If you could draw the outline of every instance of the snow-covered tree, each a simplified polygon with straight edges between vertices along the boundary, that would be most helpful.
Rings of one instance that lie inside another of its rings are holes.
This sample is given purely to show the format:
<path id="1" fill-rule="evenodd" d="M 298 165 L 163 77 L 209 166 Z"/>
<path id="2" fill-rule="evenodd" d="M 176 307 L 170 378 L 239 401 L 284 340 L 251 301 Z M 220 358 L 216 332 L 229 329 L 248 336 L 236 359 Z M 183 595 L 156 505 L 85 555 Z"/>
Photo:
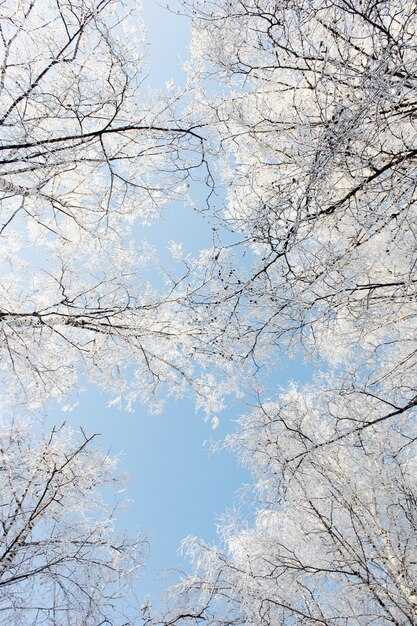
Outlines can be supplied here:
<path id="1" fill-rule="evenodd" d="M 162 205 L 185 192 L 187 175 L 204 161 L 203 143 L 197 129 L 172 117 L 176 104 L 160 94 L 153 95 L 145 85 L 145 36 L 133 1 L 103 0 L 15 0 L 0 6 L 0 96 L 0 241 L 1 303 L 0 307 L 1 367 L 4 383 L 13 397 L 40 404 L 48 397 L 63 395 L 73 386 L 81 369 L 104 387 L 111 388 L 115 397 L 124 395 L 128 403 L 138 395 L 150 401 L 161 382 L 179 388 L 190 373 L 189 361 L 191 329 L 189 321 L 179 312 L 174 295 L 165 300 L 148 285 L 146 278 L 147 267 L 156 265 L 150 246 L 128 241 L 133 221 L 147 222 L 159 215 Z M 125 369 L 129 368 L 130 381 L 135 377 L 130 397 Z"/>
<path id="2" fill-rule="evenodd" d="M 64 626 L 96 625 L 107 623 L 131 623 L 121 615 L 128 609 L 129 583 L 136 578 L 143 559 L 144 539 L 130 540 L 114 531 L 114 522 L 121 482 L 114 473 L 116 461 L 96 449 L 91 437 L 82 432 L 78 435 L 64 426 L 42 433 L 38 424 L 34 426 L 21 420 L 7 424 L 2 422 L 0 430 L 0 471 L 1 499 L 0 522 L 0 618 L 3 623 L 20 625 L 57 624 Z"/>
<path id="3" fill-rule="evenodd" d="M 235 234 L 234 244 L 219 245 L 213 254 L 211 288 L 199 293 L 202 314 L 215 321 L 213 334 L 226 355 L 252 358 L 261 365 L 269 352 L 275 361 L 282 347 L 300 346 L 335 363 L 355 359 L 359 346 L 369 369 L 376 368 L 375 380 L 392 376 L 392 386 L 414 386 L 415 344 L 416 157 L 416 4 L 409 0 L 370 2 L 363 0 L 274 2 L 266 0 L 198 1 L 184 3 L 192 9 L 194 30 L 191 78 L 195 95 L 194 106 L 213 128 L 212 140 L 223 152 L 222 173 L 228 193 L 225 213 L 218 212 L 220 222 Z M 233 252 L 235 247 L 246 254 L 243 264 Z M 214 78 L 220 87 L 212 88 Z"/>
<path id="4" fill-rule="evenodd" d="M 245 419 L 239 442 L 245 458 L 249 459 L 256 478 L 257 508 L 253 524 L 247 525 L 231 520 L 224 523 L 222 543 L 218 546 L 205 544 L 196 538 L 189 538 L 187 548 L 194 561 L 195 574 L 173 591 L 175 597 L 174 606 L 165 619 L 166 624 L 250 624 L 262 626 L 294 625 L 351 626 L 377 624 L 414 625 L 417 607 L 416 519 L 415 448 L 399 423 L 395 435 L 385 426 L 371 429 L 363 439 L 356 435 L 351 437 L 348 445 L 340 441 L 312 453 L 298 463 L 297 472 L 282 486 L 282 448 L 289 445 L 288 437 L 282 441 L 282 423 L 279 417 L 282 408 L 271 403 L 264 411 L 256 411 Z M 291 390 L 286 402 L 298 405 L 306 420 L 320 428 L 320 397 L 311 390 L 303 389 L 301 393 Z"/>
<path id="5" fill-rule="evenodd" d="M 117 535 L 113 526 L 117 503 L 104 489 L 117 481 L 113 478 L 114 461 L 96 450 L 89 437 L 77 437 L 65 428 L 55 428 L 43 437 L 39 426 L 7 421 L 6 416 L 44 408 L 44 403 L 78 389 L 77 381 L 87 378 L 108 390 L 114 400 L 129 406 L 137 397 L 159 408 L 157 392 L 163 383 L 180 394 L 193 369 L 189 359 L 195 335 L 188 314 L 179 310 L 175 289 L 162 296 L 148 284 L 149 268 L 155 276 L 157 263 L 152 248 L 131 233 L 134 222 L 148 223 L 159 215 L 164 203 L 185 193 L 188 175 L 204 162 L 204 147 L 197 128 L 173 118 L 176 102 L 146 88 L 146 37 L 133 0 L 15 0 L 0 3 L 0 375 L 2 420 L 0 430 L 0 546 L 0 623 L 11 624 L 51 624 L 72 626 L 128 623 L 122 615 L 127 607 L 129 578 L 136 578 L 144 543 Z"/>
<path id="6" fill-rule="evenodd" d="M 278 364 L 281 352 L 304 352 L 318 367 L 313 384 L 266 395 L 256 382 L 259 401 L 229 441 L 254 473 L 256 500 L 253 524 L 224 523 L 221 548 L 191 539 L 188 544 L 197 571 L 174 592 L 174 602 L 163 623 L 355 626 L 367 624 L 414 625 L 416 609 L 415 520 L 416 294 L 416 197 L 417 9 L 413 0 L 183 0 L 194 24 L 187 109 L 179 121 L 171 103 L 142 91 L 140 30 L 130 4 L 107 0 L 28 1 L 3 4 L 0 11 L 3 52 L 1 134 L 1 372 L 13 400 L 37 403 L 69 392 L 82 372 L 121 399 L 154 401 L 161 382 L 179 393 L 200 368 L 195 388 L 209 412 L 221 407 L 225 392 L 245 393 L 248 371 Z M 164 297 L 146 283 L 147 266 L 156 264 L 149 246 L 129 243 L 131 221 L 156 216 L 162 204 L 180 195 L 191 171 L 205 165 L 208 147 L 216 154 L 227 195 L 225 210 L 213 205 L 215 247 L 194 258 L 184 255 L 185 277 L 172 271 Z M 223 380 L 216 380 L 212 366 L 223 369 Z M 71 585 L 84 578 L 82 574 L 68 576 Z M 233 234 L 222 243 L 222 228 Z"/>
<path id="7" fill-rule="evenodd" d="M 257 404 L 228 440 L 254 475 L 253 520 L 227 519 L 220 526 L 219 546 L 192 537 L 186 544 L 194 562 L 195 572 L 172 591 L 172 606 L 162 621 L 166 624 L 360 626 L 374 624 L 413 625 L 416 621 L 417 599 L 415 485 L 417 312 L 415 270 L 417 244 L 416 217 L 417 115 L 417 7 L 408 0 L 369 2 L 365 0 L 294 0 L 279 2 L 268 0 L 184 0 L 194 24 L 190 81 L 195 94 L 194 107 L 212 125 L 211 143 L 221 156 L 221 175 L 228 194 L 225 209 L 214 207 L 219 224 L 234 233 L 225 246 L 220 235 L 209 262 L 205 252 L 200 261 L 205 283 L 189 297 L 207 331 L 208 349 L 231 361 L 251 363 L 263 373 L 267 364 L 279 365 L 282 352 L 304 354 L 317 369 L 311 384 L 268 393 L 258 388 Z"/>

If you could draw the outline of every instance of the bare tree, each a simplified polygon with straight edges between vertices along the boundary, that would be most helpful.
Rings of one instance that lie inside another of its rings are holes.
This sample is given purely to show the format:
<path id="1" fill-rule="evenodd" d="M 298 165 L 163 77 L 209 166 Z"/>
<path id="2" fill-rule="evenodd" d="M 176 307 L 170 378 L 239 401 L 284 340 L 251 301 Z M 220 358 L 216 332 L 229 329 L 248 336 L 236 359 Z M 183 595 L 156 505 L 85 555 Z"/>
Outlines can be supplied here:
<path id="1" fill-rule="evenodd" d="M 94 0 L 29 2 L 2 8 L 4 109 L 2 127 L 3 252 L 1 325 L 4 378 L 13 393 L 37 403 L 70 390 L 81 370 L 119 398 L 152 400 L 162 382 L 178 393 L 193 377 L 193 366 L 204 372 L 195 386 L 209 412 L 218 409 L 226 392 L 242 393 L 249 371 L 279 362 L 280 351 L 303 351 L 322 368 L 313 385 L 290 389 L 268 402 L 261 393 L 256 407 L 231 440 L 256 475 L 256 502 L 253 527 L 224 523 L 222 547 L 189 540 L 196 572 L 174 591 L 174 606 L 161 621 L 166 624 L 315 624 L 343 626 L 415 623 L 416 600 L 414 483 L 417 330 L 415 301 L 416 201 L 416 6 L 411 0 L 289 0 L 185 1 L 194 23 L 191 106 L 182 123 L 172 118 L 171 105 L 138 98 L 141 83 L 133 16 L 122 17 L 119 3 Z M 132 218 L 150 218 L 164 202 L 183 192 L 185 178 L 205 161 L 201 122 L 210 127 L 210 146 L 221 156 L 219 168 L 228 191 L 225 211 L 216 211 L 217 227 L 233 231 L 230 245 L 221 241 L 195 259 L 185 256 L 186 277 L 172 280 L 164 299 L 144 279 L 147 263 L 155 264 L 150 248 L 126 245 Z M 218 385 L 212 367 L 223 368 L 224 376 Z M 213 92 L 207 78 L 222 82 Z"/>
<path id="2" fill-rule="evenodd" d="M 260 366 L 270 356 L 275 363 L 281 351 L 301 348 L 336 363 L 355 360 L 360 344 L 363 363 L 376 370 L 374 381 L 392 376 L 392 385 L 414 385 L 416 346 L 415 312 L 416 188 L 416 4 L 407 0 L 374 3 L 363 0 L 320 2 L 261 2 L 257 0 L 221 1 L 185 3 L 194 19 L 195 105 L 212 124 L 214 140 L 226 155 L 221 170 L 229 193 L 224 213 L 218 212 L 220 223 L 234 233 L 234 244 L 217 246 L 211 259 L 211 286 L 194 297 L 208 328 L 214 317 L 213 336 L 225 355 L 253 360 Z M 224 89 L 213 91 L 206 78 L 220 81 Z M 246 254 L 244 262 L 233 250 Z"/>
<path id="3" fill-rule="evenodd" d="M 116 462 L 95 448 L 92 438 L 82 432 L 77 435 L 64 426 L 42 434 L 40 429 L 22 421 L 1 425 L 0 444 L 1 465 L 0 470 L 1 491 L 0 542 L 0 619 L 4 624 L 37 624 L 88 625 L 128 623 L 122 615 L 128 608 L 129 583 L 138 577 L 138 570 L 142 563 L 145 544 L 144 539 L 130 540 L 116 533 L 114 527 L 114 516 L 118 506 L 117 492 L 122 486 L 114 471 Z"/>
<path id="4" fill-rule="evenodd" d="M 0 188 L 1 294 L 0 323 L 2 366 L 6 386 L 13 395 L 39 405 L 47 397 L 65 394 L 73 385 L 80 370 L 84 367 L 91 377 L 130 403 L 138 395 L 151 402 L 162 381 L 179 391 L 190 373 L 189 361 L 192 330 L 190 322 L 178 310 L 175 297 L 165 299 L 147 284 L 147 266 L 157 264 L 149 245 L 129 242 L 133 220 L 148 222 L 159 214 L 164 203 L 185 193 L 189 174 L 204 163 L 204 147 L 198 129 L 172 117 L 176 104 L 142 86 L 145 76 L 144 61 L 145 41 L 141 22 L 132 2 L 123 3 L 116 0 L 27 0 L 3 3 L 0 9 L 1 78 L 0 135 Z M 130 394 L 125 371 L 129 364 L 137 375 Z"/>
<path id="5" fill-rule="evenodd" d="M 397 424 L 395 433 L 386 426 L 371 427 L 364 438 L 357 434 L 315 450 L 298 462 L 297 470 L 283 482 L 283 447 L 288 449 L 287 455 L 305 443 L 294 431 L 292 440 L 283 430 L 277 406 L 272 403 L 263 411 L 256 411 L 244 420 L 239 437 L 240 450 L 256 478 L 255 522 L 249 526 L 240 520 L 226 518 L 222 525 L 222 540 L 218 546 L 208 545 L 196 538 L 189 538 L 185 545 L 194 563 L 194 574 L 172 589 L 172 606 L 161 622 L 168 624 L 253 624 L 267 626 L 283 624 L 352 626 L 374 624 L 414 625 L 417 606 L 417 573 L 415 555 L 416 532 L 415 441 L 408 434 L 408 419 Z M 319 431 L 331 426 L 331 419 L 318 404 L 321 394 L 302 394 L 294 389 L 288 395 L 286 402 L 305 406 L 304 420 Z M 311 446 L 315 433 L 310 432 L 309 442 Z"/>
<path id="6" fill-rule="evenodd" d="M 133 3 L 121 3 L 114 0 L 87 0 L 74 3 L 65 0 L 41 2 L 30 0 L 2 5 L 1 21 L 2 59 L 2 111 L 0 120 L 2 136 L 1 156 L 3 201 L 2 233 L 21 217 L 32 226 L 39 223 L 41 234 L 46 229 L 65 240 L 65 229 L 88 232 L 96 237 L 138 216 L 148 218 L 158 213 L 165 196 L 173 196 L 172 188 L 187 176 L 187 166 L 197 166 L 201 153 L 195 156 L 195 145 L 201 146 L 201 137 L 189 127 L 184 128 L 170 117 L 174 103 L 164 102 L 144 90 L 139 93 L 144 77 L 145 36 Z M 177 181 L 169 177 L 169 191 L 163 169 L 177 174 Z M 180 159 L 180 153 L 188 151 L 192 160 Z"/>
<path id="7" fill-rule="evenodd" d="M 221 175 L 229 193 L 224 208 L 216 211 L 219 227 L 226 227 L 235 235 L 226 246 L 219 238 L 210 260 L 205 252 L 199 263 L 205 286 L 194 290 L 189 299 L 207 332 L 207 350 L 235 363 L 252 363 L 263 375 L 268 364 L 279 365 L 282 352 L 304 354 L 317 369 L 312 383 L 267 394 L 262 388 L 249 415 L 241 419 L 236 434 L 227 439 L 254 474 L 253 520 L 226 518 L 221 525 L 218 546 L 191 537 L 186 544 L 193 562 L 193 573 L 172 589 L 171 607 L 160 621 L 165 624 L 357 626 L 376 624 L 412 625 L 416 623 L 415 501 L 416 315 L 415 281 L 416 241 L 416 54 L 417 10 L 414 2 L 351 0 L 273 2 L 268 0 L 184 1 L 194 21 L 194 107 L 212 123 L 211 140 L 223 156 Z M 212 90 L 210 79 L 223 87 Z"/>

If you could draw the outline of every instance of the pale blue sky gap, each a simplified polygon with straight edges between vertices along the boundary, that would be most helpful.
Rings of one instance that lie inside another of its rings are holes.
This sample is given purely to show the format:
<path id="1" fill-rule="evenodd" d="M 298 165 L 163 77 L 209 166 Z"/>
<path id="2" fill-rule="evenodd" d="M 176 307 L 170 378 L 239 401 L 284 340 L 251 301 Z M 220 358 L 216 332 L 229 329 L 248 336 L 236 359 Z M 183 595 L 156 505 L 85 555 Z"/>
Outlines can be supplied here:
<path id="1" fill-rule="evenodd" d="M 86 392 L 80 395 L 80 405 L 65 417 L 73 427 L 83 426 L 89 433 L 100 433 L 99 445 L 114 455 L 120 454 L 120 470 L 129 473 L 128 494 L 132 504 L 118 516 L 118 531 L 127 528 L 131 533 L 140 528 L 150 536 L 150 557 L 137 592 L 144 602 L 148 595 L 156 602 L 167 585 L 160 571 L 186 567 L 186 563 L 177 553 L 181 540 L 188 535 L 198 535 L 210 542 L 216 537 L 216 518 L 232 506 L 241 484 L 249 481 L 249 475 L 239 466 L 231 453 L 224 451 L 211 456 L 208 442 L 212 439 L 222 439 L 233 427 L 233 422 L 244 409 L 233 406 L 221 416 L 220 427 L 215 431 L 196 414 L 192 402 L 185 400 L 168 402 L 165 412 L 158 416 L 148 415 L 145 408 L 138 406 L 134 415 L 107 407 L 108 397 L 88 385 Z M 191 34 L 188 20 L 170 12 L 153 0 L 143 0 L 143 16 L 150 43 L 149 59 L 151 68 L 150 85 L 155 88 L 163 89 L 168 80 L 182 86 L 185 80 L 181 65 L 188 58 L 188 46 Z M 170 240 L 184 241 L 186 250 L 209 246 L 211 239 L 210 226 L 202 227 L 202 219 L 189 208 L 177 204 L 166 211 L 163 219 L 147 229 L 138 226 L 136 234 L 139 239 L 149 239 L 162 253 Z M 299 377 L 299 365 L 293 364 L 277 376 L 277 383 L 285 384 L 288 379 Z M 171 1 L 172 10 L 179 9 L 179 3 Z M 57 415 L 51 411 L 50 419 L 57 421 Z"/>

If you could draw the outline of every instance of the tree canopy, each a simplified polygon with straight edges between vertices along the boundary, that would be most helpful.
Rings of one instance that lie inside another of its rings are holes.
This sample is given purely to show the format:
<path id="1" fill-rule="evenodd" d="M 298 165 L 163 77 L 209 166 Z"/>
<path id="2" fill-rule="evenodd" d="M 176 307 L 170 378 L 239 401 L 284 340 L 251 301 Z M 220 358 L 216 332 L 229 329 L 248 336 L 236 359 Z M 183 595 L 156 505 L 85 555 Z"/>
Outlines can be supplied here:
<path id="1" fill-rule="evenodd" d="M 0 9 L 2 52 L 0 132 L 1 256 L 1 370 L 13 404 L 23 402 L 41 406 L 48 397 L 65 395 L 76 385 L 79 375 L 86 375 L 124 401 L 125 406 L 139 395 L 146 402 L 157 402 L 156 393 L 161 384 L 179 388 L 191 373 L 187 367 L 192 333 L 189 320 L 179 312 L 175 297 L 162 299 L 146 278 L 146 268 L 156 263 L 150 245 L 134 243 L 131 233 L 134 220 L 147 222 L 160 214 L 163 204 L 183 194 L 190 171 L 205 160 L 200 133 L 186 119 L 172 118 L 175 103 L 158 100 L 142 83 L 144 79 L 144 32 L 133 3 L 121 3 L 114 0 L 45 1 L 5 2 Z M 136 372 L 134 384 L 130 386 L 125 371 L 128 365 Z"/>
<path id="2" fill-rule="evenodd" d="M 360 624 L 414 624 L 416 607 L 416 572 L 413 554 L 416 536 L 414 514 L 416 488 L 412 470 L 415 461 L 416 353 L 415 261 L 416 257 L 416 3 L 355 0 L 274 2 L 254 0 L 215 1 L 185 3 L 193 20 L 193 74 L 190 79 L 200 117 L 210 120 L 212 144 L 218 151 L 227 197 L 224 210 L 214 210 L 221 226 L 235 233 L 233 244 L 215 246 L 211 266 L 211 281 L 191 297 L 209 327 L 211 346 L 235 362 L 251 363 L 261 376 L 269 364 L 277 366 L 285 353 L 301 354 L 315 365 L 312 382 L 293 385 L 285 390 L 262 389 L 252 410 L 240 420 L 237 431 L 227 439 L 254 475 L 253 522 L 237 518 L 223 523 L 217 547 L 191 537 L 185 544 L 195 564 L 194 574 L 173 590 L 174 602 L 166 623 L 355 625 Z"/>
<path id="3" fill-rule="evenodd" d="M 185 543 L 196 570 L 173 589 L 164 616 L 143 616 L 146 623 L 356 626 L 376 624 L 414 625 L 417 605 L 415 445 L 416 437 L 416 319 L 417 9 L 413 0 L 182 0 L 193 29 L 187 88 L 182 96 L 154 95 L 144 88 L 143 29 L 132 3 L 113 0 L 25 0 L 0 6 L 2 59 L 0 120 L 1 362 L 4 410 L 39 410 L 48 400 L 69 394 L 84 376 L 106 389 L 115 401 L 130 409 L 138 398 L 159 411 L 163 396 L 191 392 L 198 406 L 214 417 L 231 395 L 250 406 L 226 441 L 254 474 L 252 520 L 228 519 L 221 527 L 218 546 L 190 537 Z M 84 486 L 84 454 L 89 438 L 58 451 L 54 443 L 61 432 L 55 428 L 46 440 L 32 433 L 33 444 L 8 431 L 5 448 L 10 450 L 3 467 L 7 495 L 2 522 L 5 542 L 3 580 L 12 590 L 5 611 L 35 615 L 21 600 L 42 574 L 47 586 L 39 592 L 38 623 L 65 614 L 68 624 L 95 624 L 115 580 L 101 588 L 102 572 L 119 571 L 112 558 L 125 550 L 107 542 L 112 517 L 103 507 L 105 524 L 71 528 L 65 516 L 57 514 L 61 498 L 71 503 L 81 493 L 75 514 L 83 513 L 89 491 L 108 479 L 99 477 Z M 132 224 L 156 218 L 168 202 L 189 197 L 188 185 L 198 177 L 210 185 L 202 212 L 210 217 L 214 245 L 194 256 L 173 247 L 173 270 L 164 275 L 164 287 L 152 285 L 148 270 L 159 263 L 150 245 L 133 241 Z M 270 374 L 288 355 L 305 359 L 315 367 L 312 381 L 277 390 Z M 81 587 L 94 580 L 78 614 L 73 607 L 73 585 Z M 34 525 L 40 511 L 47 516 L 41 542 Z M 77 555 L 86 553 L 72 570 L 75 544 Z M 131 571 L 121 558 L 120 577 Z M 67 468 L 76 465 L 68 483 Z"/>

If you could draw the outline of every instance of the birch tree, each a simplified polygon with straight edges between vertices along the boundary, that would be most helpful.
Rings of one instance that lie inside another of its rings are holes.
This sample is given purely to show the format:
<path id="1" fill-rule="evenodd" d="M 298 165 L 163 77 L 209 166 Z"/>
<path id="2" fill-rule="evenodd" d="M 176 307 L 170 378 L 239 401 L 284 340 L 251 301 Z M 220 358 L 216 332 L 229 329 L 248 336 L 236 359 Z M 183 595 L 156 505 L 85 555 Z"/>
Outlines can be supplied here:
<path id="1" fill-rule="evenodd" d="M 0 613 L 2 622 L 10 624 L 30 624 L 95 625 L 109 623 L 129 623 L 129 616 L 123 617 L 128 608 L 129 584 L 136 578 L 143 559 L 144 539 L 133 540 L 118 534 L 114 528 L 114 518 L 119 505 L 117 492 L 121 490 L 121 481 L 115 474 L 116 461 L 96 449 L 92 437 L 80 432 L 78 436 L 63 425 L 42 433 L 39 428 L 17 420 L 9 425 L 2 421 L 0 436 L 1 528 L 0 551 Z"/>
<path id="2" fill-rule="evenodd" d="M 81 371 L 103 387 L 112 388 L 116 399 L 123 395 L 128 405 L 140 394 L 143 400 L 157 403 L 156 391 L 163 382 L 180 391 L 191 370 L 186 364 L 190 353 L 191 322 L 178 312 L 175 297 L 165 299 L 147 284 L 146 273 L 157 264 L 150 246 L 130 240 L 133 222 L 147 223 L 159 215 L 164 203 L 185 193 L 189 173 L 205 161 L 200 130 L 172 117 L 176 104 L 146 88 L 145 34 L 134 4 L 108 0 L 27 0 L 3 3 L 0 9 L 0 43 L 1 47 L 0 176 L 1 300 L 0 321 L 2 374 L 14 404 L 17 399 L 38 407 L 46 398 L 65 394 L 73 387 Z M 129 391 L 128 377 L 136 379 Z"/>
<path id="3" fill-rule="evenodd" d="M 192 574 L 171 591 L 171 606 L 161 621 L 165 624 L 360 626 L 374 624 L 412 625 L 416 622 L 415 507 L 416 307 L 415 303 L 416 217 L 416 3 L 356 0 L 273 2 L 268 0 L 184 1 L 193 19 L 194 107 L 212 123 L 212 144 L 222 156 L 221 175 L 228 194 L 224 207 L 212 206 L 219 224 L 234 233 L 229 245 L 222 244 L 220 234 L 209 264 L 203 255 L 200 270 L 212 278 L 189 299 L 207 326 L 211 349 L 232 361 L 250 363 L 263 375 L 267 364 L 279 366 L 283 353 L 303 355 L 316 367 L 311 384 L 259 392 L 251 412 L 240 420 L 237 432 L 227 440 L 254 475 L 253 515 L 246 520 L 232 515 L 221 522 L 217 546 L 193 537 L 184 542 L 195 567 Z"/>
<path id="4" fill-rule="evenodd" d="M 366 367 L 374 381 L 391 379 L 393 390 L 404 385 L 409 402 L 415 395 L 415 287 L 416 155 L 416 10 L 414 2 L 302 2 L 281 3 L 253 0 L 212 2 L 187 2 L 194 23 L 194 71 L 195 108 L 213 124 L 212 142 L 225 154 L 221 168 L 228 195 L 224 211 L 217 207 L 218 222 L 233 232 L 235 243 L 223 246 L 220 239 L 211 259 L 212 277 L 211 288 L 199 293 L 198 306 L 208 322 L 215 319 L 213 335 L 226 356 L 265 364 L 269 355 L 276 364 L 280 352 L 302 350 L 343 366 L 358 359 L 357 368 Z M 211 89 L 207 77 L 221 85 L 217 91 Z"/>
<path id="5" fill-rule="evenodd" d="M 361 626 L 373 624 L 404 626 L 414 624 L 417 607 L 417 573 L 415 555 L 416 539 L 416 408 L 408 406 L 406 411 L 386 403 L 383 412 L 380 398 L 340 387 L 340 381 L 328 374 L 311 384 L 292 387 L 282 392 L 277 400 L 265 401 L 240 419 L 236 433 L 229 436 L 227 443 L 251 471 L 253 478 L 252 491 L 247 493 L 249 511 L 244 518 L 238 510 L 224 516 L 219 525 L 219 539 L 215 545 L 196 537 L 186 538 L 183 546 L 192 563 L 192 573 L 169 590 L 167 612 L 151 624 L 188 624 L 277 626 L 282 625 Z"/>
<path id="6" fill-rule="evenodd" d="M 274 407 L 271 403 L 267 413 L 256 412 L 244 422 L 246 429 L 240 439 L 245 456 L 254 455 L 250 465 L 257 480 L 255 521 L 249 526 L 231 518 L 222 525 L 222 539 L 218 545 L 209 545 L 196 538 L 189 538 L 186 547 L 194 563 L 194 574 L 173 590 L 174 606 L 164 620 L 165 624 L 213 624 L 300 625 L 345 626 L 377 624 L 414 625 L 417 604 L 415 551 L 416 531 L 415 448 L 398 426 L 396 439 L 386 428 L 372 429 L 364 441 L 351 439 L 349 447 L 338 443 L 309 455 L 282 489 L 279 459 L 281 446 L 279 420 L 275 419 Z M 312 404 L 311 395 L 303 399 L 306 404 Z"/>

